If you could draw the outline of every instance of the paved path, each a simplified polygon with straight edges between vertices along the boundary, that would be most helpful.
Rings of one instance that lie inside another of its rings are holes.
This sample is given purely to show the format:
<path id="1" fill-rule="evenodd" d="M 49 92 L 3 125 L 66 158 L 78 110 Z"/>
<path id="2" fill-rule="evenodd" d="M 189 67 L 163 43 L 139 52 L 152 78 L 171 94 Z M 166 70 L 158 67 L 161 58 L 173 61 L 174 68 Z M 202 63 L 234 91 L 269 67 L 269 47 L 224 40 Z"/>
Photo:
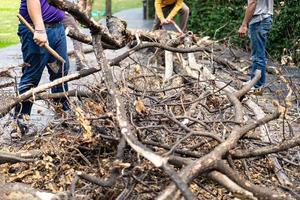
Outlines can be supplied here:
<path id="1" fill-rule="evenodd" d="M 143 20 L 143 13 L 142 8 L 135 8 L 137 9 L 124 10 L 113 15 L 124 20 L 128 23 L 128 28 L 133 29 L 142 29 L 149 30 L 152 28 L 153 22 L 152 20 Z"/>
<path id="2" fill-rule="evenodd" d="M 127 22 L 128 28 L 135 29 L 139 29 L 150 30 L 153 22 L 148 20 L 143 20 L 142 7 L 123 11 L 114 14 L 114 16 L 121 18 Z M 18 44 L 10 47 L 0 49 L 0 59 L 1 57 L 0 66 L 0 70 L 7 67 L 21 65 L 23 62 L 21 52 L 21 46 L 22 45 Z M 41 128 L 51 120 L 53 120 L 53 116 L 54 114 L 43 101 L 38 101 L 34 103 L 32 111 L 31 118 L 34 123 L 40 128 Z M 12 87 L 9 88 L 1 89 L 0 88 L 0 106 L 3 101 L 5 102 L 5 97 L 1 94 L 6 93 L 12 93 L 16 90 Z M 11 117 L 7 116 L 7 117 L 0 119 L 0 144 L 5 141 L 2 140 L 8 137 L 1 137 L 2 130 L 3 124 L 7 122 Z M 109 50 L 106 51 L 106 55 L 110 58 L 114 57 L 121 53 L 124 49 L 115 51 Z M 86 54 L 87 58 L 91 66 L 95 66 L 97 65 L 95 57 L 93 54 Z M 76 68 L 74 58 L 70 56 L 70 73 L 74 72 Z M 49 82 L 47 69 L 44 72 L 40 84 Z M 14 71 L 18 81 L 20 77 L 21 73 L 21 67 L 16 67 Z M 88 79 L 78 82 L 74 81 L 75 82 L 70 83 L 70 88 L 75 88 L 79 86 L 82 81 L 84 82 L 88 80 Z M 68 38 L 67 40 L 68 48 L 69 50 L 73 50 L 72 41 Z M 0 77 L 0 84 L 9 81 L 9 79 L 3 78 Z M 89 34 L 89 29 L 82 29 L 82 32 Z M 105 26 L 105 19 L 104 19 L 99 22 Z M 84 45 L 84 49 L 88 47 L 88 45 Z"/>

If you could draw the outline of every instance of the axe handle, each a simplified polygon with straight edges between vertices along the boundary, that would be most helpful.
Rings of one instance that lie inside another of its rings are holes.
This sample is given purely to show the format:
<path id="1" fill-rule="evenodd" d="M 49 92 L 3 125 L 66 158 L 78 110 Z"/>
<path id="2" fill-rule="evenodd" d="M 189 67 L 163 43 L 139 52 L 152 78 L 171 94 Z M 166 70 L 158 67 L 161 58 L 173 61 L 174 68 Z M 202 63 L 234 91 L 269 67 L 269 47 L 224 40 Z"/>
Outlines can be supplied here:
<path id="1" fill-rule="evenodd" d="M 176 24 L 176 22 L 172 20 L 172 22 L 174 26 L 177 30 L 178 32 L 183 33 L 183 32 L 180 27 Z"/>
<path id="2" fill-rule="evenodd" d="M 46 43 L 43 47 L 55 58 L 62 63 L 65 63 L 65 60 L 54 50 L 47 44 Z M 34 35 L 34 30 L 32 26 L 19 14 L 16 16 L 19 18 L 20 22 L 22 22 Z"/>

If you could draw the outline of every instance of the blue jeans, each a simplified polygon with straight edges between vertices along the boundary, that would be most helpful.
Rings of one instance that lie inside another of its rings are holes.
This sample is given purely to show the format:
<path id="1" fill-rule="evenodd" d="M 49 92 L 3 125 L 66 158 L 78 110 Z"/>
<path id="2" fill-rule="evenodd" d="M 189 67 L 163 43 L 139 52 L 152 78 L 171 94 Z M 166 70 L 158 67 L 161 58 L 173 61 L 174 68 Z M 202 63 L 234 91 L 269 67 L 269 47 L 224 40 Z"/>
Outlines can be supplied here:
<path id="1" fill-rule="evenodd" d="M 261 76 L 260 80 L 256 83 L 255 87 L 257 88 L 262 87 L 266 84 L 266 46 L 268 35 L 271 29 L 272 25 L 272 18 L 271 16 L 267 18 L 266 18 L 259 22 L 250 25 L 249 28 L 249 37 L 251 41 L 252 57 L 252 67 L 250 75 L 251 79 L 253 79 L 255 72 L 257 69 L 261 70 Z"/>
<path id="2" fill-rule="evenodd" d="M 48 72 L 50 76 L 50 81 L 52 81 L 68 74 L 69 66 L 67 51 L 66 36 L 65 37 L 64 27 L 62 23 L 58 23 L 52 27 L 46 29 L 49 44 L 66 62 L 63 66 L 59 64 L 60 69 L 57 73 L 53 72 L 49 66 L 49 63 L 53 63 L 56 62 L 56 59 L 48 53 L 46 49 L 38 46 L 33 40 L 33 34 L 27 29 L 25 25 L 20 24 L 18 30 L 18 34 L 20 38 L 22 46 L 22 54 L 24 63 L 30 64 L 22 69 L 22 74 L 21 79 L 19 85 L 19 94 L 22 94 L 34 87 L 37 87 L 41 79 L 44 68 L 47 66 Z M 25 101 L 15 106 L 15 117 L 20 117 L 25 114 L 30 115 L 32 104 L 33 103 L 29 101 Z M 51 87 L 51 92 L 54 93 L 68 91 L 68 87 L 67 83 L 66 83 Z M 54 99 L 54 103 L 61 103 L 63 109 L 68 111 L 69 107 L 69 101 L 65 98 L 61 98 L 59 99 Z"/>

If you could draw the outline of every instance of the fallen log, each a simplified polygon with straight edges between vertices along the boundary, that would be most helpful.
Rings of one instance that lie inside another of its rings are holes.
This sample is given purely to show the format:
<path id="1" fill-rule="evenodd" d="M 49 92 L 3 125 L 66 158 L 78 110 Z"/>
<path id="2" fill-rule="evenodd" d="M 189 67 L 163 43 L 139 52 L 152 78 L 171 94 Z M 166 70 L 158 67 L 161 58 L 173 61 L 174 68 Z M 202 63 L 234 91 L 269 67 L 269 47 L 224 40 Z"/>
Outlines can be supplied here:
<path id="1" fill-rule="evenodd" d="M 41 154 L 41 152 L 37 151 L 33 152 L 30 152 L 18 153 L 0 152 L 0 164 L 8 163 L 13 164 L 19 162 L 34 162 L 36 157 L 40 156 Z"/>
<path id="2" fill-rule="evenodd" d="M 71 197 L 69 193 L 64 192 L 56 194 L 45 191 L 33 189 L 27 185 L 19 183 L 8 183 L 6 184 L 0 184 L 0 188 L 1 198 L 3 200 L 50 200 L 71 200 Z"/>
<path id="3" fill-rule="evenodd" d="M 230 151 L 230 153 L 233 157 L 234 158 L 238 159 L 243 158 L 247 158 L 260 156 L 264 156 L 269 154 L 276 153 L 284 151 L 286 151 L 293 148 L 293 147 L 300 146 L 300 136 L 294 136 L 296 137 L 287 140 L 279 144 L 275 145 L 268 146 L 254 149 L 248 150 L 234 150 Z"/>

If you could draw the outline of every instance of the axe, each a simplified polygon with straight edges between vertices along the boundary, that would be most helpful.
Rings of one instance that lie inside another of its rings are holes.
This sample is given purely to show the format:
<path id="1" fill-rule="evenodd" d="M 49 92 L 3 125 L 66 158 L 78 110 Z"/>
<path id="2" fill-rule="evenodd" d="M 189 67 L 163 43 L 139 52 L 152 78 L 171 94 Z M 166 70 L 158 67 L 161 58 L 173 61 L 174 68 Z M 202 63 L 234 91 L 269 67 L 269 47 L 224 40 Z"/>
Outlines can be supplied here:
<path id="1" fill-rule="evenodd" d="M 173 19 L 172 22 L 172 23 L 176 29 L 179 33 L 184 34 L 184 33 L 181 29 L 176 23 Z"/>
<path id="2" fill-rule="evenodd" d="M 43 46 L 52 56 L 63 64 L 65 63 L 65 60 L 54 50 L 48 45 L 50 44 L 46 44 Z M 34 30 L 32 26 L 27 22 L 25 18 L 23 18 L 19 13 L 17 16 L 19 19 L 21 23 L 23 23 L 34 35 Z M 49 66 L 53 71 L 53 72 L 57 73 L 59 70 L 59 65 L 53 64 L 54 65 L 49 65 Z"/>
<path id="3" fill-rule="evenodd" d="M 171 20 L 171 23 L 167 24 L 162 24 L 162 27 L 164 30 L 176 31 L 183 35 L 184 33 L 178 25 L 177 25 L 175 21 Z M 174 29 L 175 27 L 175 30 Z"/>

